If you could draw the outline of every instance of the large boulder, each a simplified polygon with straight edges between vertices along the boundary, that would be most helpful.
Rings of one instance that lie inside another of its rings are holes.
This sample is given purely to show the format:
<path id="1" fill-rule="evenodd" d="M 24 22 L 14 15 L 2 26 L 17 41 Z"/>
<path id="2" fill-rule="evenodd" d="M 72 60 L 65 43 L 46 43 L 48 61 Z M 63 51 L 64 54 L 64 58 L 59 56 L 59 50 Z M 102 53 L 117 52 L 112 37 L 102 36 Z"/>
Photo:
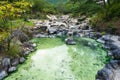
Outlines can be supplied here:
<path id="1" fill-rule="evenodd" d="M 100 32 L 96 32 L 95 37 L 98 39 L 103 36 L 102 35 Z"/>
<path id="2" fill-rule="evenodd" d="M 2 68 L 6 70 L 7 69 L 10 67 L 11 63 L 10 58 L 3 58 L 2 63 Z"/>
<path id="3" fill-rule="evenodd" d="M 10 73 L 16 71 L 18 69 L 15 67 L 11 67 L 8 69 L 8 73 L 9 71 Z"/>
<path id="4" fill-rule="evenodd" d="M 106 42 L 101 38 L 100 38 L 98 39 L 97 40 L 97 41 L 103 44 Z"/>
<path id="5" fill-rule="evenodd" d="M 66 44 L 69 45 L 76 45 L 76 43 L 73 39 L 69 38 L 65 39 Z"/>
<path id="6" fill-rule="evenodd" d="M 40 29 L 44 32 L 46 32 L 48 27 L 49 26 L 40 26 Z"/>
<path id="7" fill-rule="evenodd" d="M 120 60 L 120 48 L 116 49 L 112 51 L 111 50 L 112 53 L 112 57 L 113 55 L 114 59 Z"/>
<path id="8" fill-rule="evenodd" d="M 99 70 L 96 76 L 96 80 L 113 80 L 112 77 L 113 77 L 113 73 L 111 69 L 107 68 L 103 68 L 102 70 Z"/>
<path id="9" fill-rule="evenodd" d="M 48 33 L 51 34 L 56 34 L 57 30 L 57 28 L 51 27 L 49 28 L 48 29 Z"/>
<path id="10" fill-rule="evenodd" d="M 58 32 L 57 35 L 57 37 L 62 37 L 63 36 L 63 32 Z"/>
<path id="11" fill-rule="evenodd" d="M 106 47 L 107 45 L 112 52 L 114 50 L 119 48 L 117 47 L 119 46 L 114 45 L 116 44 L 110 43 L 108 45 L 106 43 Z"/>
<path id="12" fill-rule="evenodd" d="M 0 80 L 4 80 L 2 79 L 8 76 L 8 75 L 6 71 L 0 71 Z"/>
<path id="13" fill-rule="evenodd" d="M 119 42 L 120 41 L 120 37 L 118 37 Z"/>
<path id="14" fill-rule="evenodd" d="M 119 78 L 120 72 L 120 60 L 112 60 L 107 64 L 106 64 L 104 68 L 98 71 L 97 75 L 96 76 L 96 80 L 120 80 L 120 76 Z"/>
<path id="15" fill-rule="evenodd" d="M 19 63 L 19 58 L 14 58 L 12 59 L 11 60 L 11 65 L 13 66 L 17 66 Z"/>
<path id="16" fill-rule="evenodd" d="M 22 63 L 26 60 L 25 59 L 24 57 L 21 57 L 19 62 Z"/>
<path id="17" fill-rule="evenodd" d="M 80 34 L 79 33 L 75 31 L 74 33 L 73 31 L 73 36 L 78 37 L 80 37 Z"/>
<path id="18" fill-rule="evenodd" d="M 109 42 L 113 42 L 112 38 L 111 40 L 112 35 L 106 35 L 102 36 L 102 39 Z"/>

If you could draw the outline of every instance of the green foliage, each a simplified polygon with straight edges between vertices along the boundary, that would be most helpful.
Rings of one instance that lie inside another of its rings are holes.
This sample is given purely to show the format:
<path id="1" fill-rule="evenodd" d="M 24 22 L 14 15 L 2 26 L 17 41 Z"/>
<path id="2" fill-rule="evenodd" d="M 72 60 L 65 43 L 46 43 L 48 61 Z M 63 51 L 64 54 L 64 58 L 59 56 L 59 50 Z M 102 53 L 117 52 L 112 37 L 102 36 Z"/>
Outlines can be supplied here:
<path id="1" fill-rule="evenodd" d="M 34 4 L 33 5 L 31 12 L 32 10 L 32 14 L 29 15 L 29 18 L 34 18 L 37 19 L 35 18 L 40 19 L 46 18 L 46 14 L 56 14 L 55 6 L 54 5 L 47 2 L 48 1 L 38 0 L 32 0 L 30 1 Z"/>
<path id="2" fill-rule="evenodd" d="M 112 5 L 107 9 L 109 10 L 108 13 L 109 18 L 113 18 L 117 16 L 120 17 L 120 3 L 117 3 Z"/>
<path id="3" fill-rule="evenodd" d="M 32 10 L 35 12 L 37 11 L 42 12 L 44 7 L 46 6 L 45 2 L 42 0 L 32 0 L 33 4 Z"/>
<path id="4" fill-rule="evenodd" d="M 110 5 L 106 4 L 102 10 L 98 12 L 97 13 L 96 15 L 92 17 L 91 24 L 96 27 L 96 29 L 100 30 L 100 31 L 104 30 L 112 34 L 112 33 L 116 34 L 114 33 L 119 33 L 119 25 L 120 11 L 120 0 L 119 1 L 117 0 L 113 1 L 115 0 L 111 0 L 111 4 Z"/>
<path id="5" fill-rule="evenodd" d="M 23 13 L 27 12 L 28 11 L 31 6 L 32 8 L 32 5 L 27 2 L 21 1 L 22 2 L 18 2 L 10 3 L 6 1 L 6 2 L 0 4 L 0 18 L 3 18 L 12 19 L 16 17 L 20 17 L 22 14 Z"/>
<path id="6" fill-rule="evenodd" d="M 0 29 L 0 45 L 2 43 L 4 39 L 8 37 L 10 34 L 2 29 Z"/>
<path id="7" fill-rule="evenodd" d="M 101 6 L 97 4 L 93 1 L 87 0 L 75 0 L 77 1 L 73 0 L 70 0 L 69 2 L 65 4 L 64 13 L 73 13 L 73 17 L 75 15 L 76 16 L 81 15 L 79 14 L 83 15 L 81 14 L 88 15 L 92 15 L 96 13 L 101 10 Z M 78 14 L 79 15 L 77 15 L 77 14 Z"/>
<path id="8" fill-rule="evenodd" d="M 21 51 L 22 47 L 21 49 L 20 45 L 12 43 L 9 50 L 6 52 L 6 55 L 15 57 L 19 57 L 19 55 Z"/>
<path id="9" fill-rule="evenodd" d="M 65 3 L 69 1 L 67 0 L 45 0 L 48 2 L 54 4 L 56 4 L 60 2 Z"/>
<path id="10" fill-rule="evenodd" d="M 103 31 L 102 34 L 103 35 L 105 35 L 107 33 Z"/>
<path id="11" fill-rule="evenodd" d="M 83 11 L 80 13 L 88 15 L 92 15 L 96 13 L 101 10 L 101 6 L 96 4 L 97 3 L 87 3 L 85 4 L 80 6 L 78 11 Z"/>

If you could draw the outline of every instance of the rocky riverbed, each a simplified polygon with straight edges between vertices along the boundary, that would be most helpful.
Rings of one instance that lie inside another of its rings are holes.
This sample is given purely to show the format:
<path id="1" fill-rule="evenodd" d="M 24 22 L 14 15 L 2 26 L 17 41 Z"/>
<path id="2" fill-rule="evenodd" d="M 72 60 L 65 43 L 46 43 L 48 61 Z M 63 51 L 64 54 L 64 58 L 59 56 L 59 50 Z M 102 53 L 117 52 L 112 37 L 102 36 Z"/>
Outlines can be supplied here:
<path id="1" fill-rule="evenodd" d="M 18 71 L 17 71 L 6 78 L 4 79 L 7 80 L 17 80 L 15 79 L 22 80 L 85 80 L 90 79 L 88 80 L 93 80 L 95 79 L 95 75 L 99 69 L 101 69 L 104 65 L 106 53 L 107 52 L 101 49 L 103 48 L 100 48 L 98 43 L 91 39 L 83 39 L 79 38 L 76 45 L 68 45 L 64 44 L 64 40 L 63 42 L 60 38 L 51 38 L 53 39 L 47 38 L 40 38 L 36 39 L 33 39 L 32 41 L 37 43 L 37 51 L 36 51 L 30 55 L 25 63 L 19 66 Z M 84 44 L 83 41 L 87 41 L 84 43 L 93 42 L 97 45 L 95 49 L 93 47 L 89 47 L 89 45 Z"/>
<path id="2" fill-rule="evenodd" d="M 55 44 L 59 47 L 61 52 L 63 48 L 63 51 L 61 55 L 55 53 L 56 57 L 58 56 L 62 56 L 63 52 L 64 54 L 65 55 L 70 53 L 73 55 L 69 55 L 68 60 L 69 58 L 68 63 L 69 63 L 69 60 L 73 62 L 73 64 L 67 64 L 70 65 L 64 64 L 63 64 L 67 69 L 62 73 L 67 72 L 66 75 L 70 75 L 68 76 L 72 78 L 67 78 L 67 76 L 65 76 L 65 78 L 59 74 L 58 75 L 56 70 L 52 71 L 57 74 L 57 77 L 53 77 L 56 75 L 51 74 L 51 76 L 45 78 L 45 80 L 51 78 L 51 80 L 78 80 L 94 80 L 96 74 L 96 80 L 119 80 L 119 72 L 120 48 L 120 37 L 118 36 L 107 34 L 102 34 L 101 32 L 97 32 L 93 30 L 91 25 L 90 24 L 90 18 L 85 18 L 87 17 L 83 16 L 79 18 L 72 18 L 68 15 L 58 16 L 50 15 L 52 16 L 47 16 L 49 20 L 29 20 L 35 23 L 35 27 L 31 28 L 25 28 L 25 30 L 29 32 L 26 33 L 32 34 L 34 38 L 43 39 L 41 44 L 39 44 L 40 42 L 38 41 L 34 43 L 34 42 L 29 42 L 28 34 L 26 34 L 20 30 L 15 30 L 11 36 L 12 38 L 19 35 L 19 37 L 17 37 L 19 44 L 23 46 L 23 51 L 20 58 L 11 58 L 7 57 L 3 58 L 2 63 L 2 67 L 3 67 L 0 73 L 0 79 L 2 79 L 8 75 L 8 73 L 10 73 L 17 70 L 17 65 L 24 62 L 27 54 L 28 54 L 35 50 L 36 45 L 35 43 L 37 43 L 39 48 L 36 49 L 42 49 L 40 48 L 46 49 L 44 55 L 46 54 L 51 59 L 52 57 L 54 62 L 55 60 L 52 54 L 50 57 L 51 49 L 47 51 L 47 46 L 51 46 Z M 44 75 L 40 71 L 35 68 L 37 67 L 32 68 L 33 69 L 39 73 L 33 73 L 33 77 L 31 76 L 30 78 L 31 73 L 33 70 L 31 72 L 31 69 L 32 64 L 28 61 L 27 62 L 27 66 L 25 63 L 24 67 L 20 67 L 20 70 L 22 70 L 22 72 L 19 71 L 14 74 L 6 79 L 7 80 L 12 80 L 16 79 L 21 80 L 31 80 L 42 79 L 44 80 L 43 77 L 38 78 L 40 77 L 37 75 Z M 41 51 L 36 50 L 39 51 L 35 53 L 32 59 L 32 55 L 28 60 L 32 60 L 32 63 L 41 69 L 44 65 L 45 69 L 47 67 L 53 68 L 51 64 L 55 64 L 53 62 L 49 65 L 48 66 L 48 60 L 46 63 L 46 56 L 42 58 L 42 51 L 44 52 L 44 50 L 40 50 Z M 58 40 L 51 42 L 54 43 L 49 45 L 49 42 L 46 40 L 48 39 L 52 40 L 57 38 L 60 38 L 62 42 L 64 42 L 66 45 L 60 47 L 60 45 L 56 43 L 57 41 Z M 110 57 L 111 57 L 110 63 L 109 60 L 108 62 L 103 69 L 101 69 L 104 65 L 106 57 L 106 55 Z M 73 45 L 71 46 L 83 45 L 80 47 L 74 47 L 72 48 L 65 46 L 67 45 Z M 101 47 L 106 50 L 107 48 L 108 53 L 102 52 L 101 51 Z M 61 65 L 53 65 L 59 68 L 57 69 L 60 70 L 65 67 L 60 68 Z M 76 58 L 76 57 L 75 53 L 81 54 L 78 56 L 83 59 Z M 102 44 L 102 47 L 100 44 L 98 50 L 98 46 L 94 40 L 98 41 L 96 42 Z M 58 51 L 56 46 L 55 50 L 53 47 L 53 54 L 57 51 Z M 50 74 L 51 73 L 48 69 L 50 68 L 47 68 L 46 74 Z M 92 37 L 93 41 L 84 39 L 84 38 L 90 39 Z M 88 62 L 84 62 L 87 58 L 89 61 Z M 89 49 L 87 50 L 88 47 L 91 50 L 89 54 Z M 66 62 L 65 58 L 63 56 L 63 60 Z M 42 64 L 41 59 L 42 59 L 44 63 Z M 72 70 L 67 68 L 70 67 L 72 68 Z M 67 50 L 67 48 L 71 48 L 70 49 L 71 50 Z M 28 71 L 28 72 L 24 69 L 25 67 Z M 82 42 L 79 38 L 83 39 Z M 85 48 L 83 46 L 87 46 L 87 48 Z M 55 62 L 57 64 L 62 64 L 60 63 L 59 63 Z M 24 71 L 26 75 L 21 75 L 24 74 Z M 83 65 L 87 63 L 88 65 Z M 20 75 L 16 77 L 19 73 Z M 38 59 L 38 55 L 40 56 Z M 62 61 L 62 59 L 59 60 Z M 45 73 L 44 70 L 43 73 Z M 45 45 L 40 45 L 43 44 Z M 89 60 L 89 59 L 90 56 L 90 60 Z M 74 61 L 71 60 L 73 59 Z M 99 62 L 100 59 L 100 64 Z M 83 62 L 78 62 L 81 61 Z M 82 63 L 84 64 L 79 64 Z M 87 66 L 89 67 L 84 67 Z M 62 71 L 57 71 L 60 72 Z"/>

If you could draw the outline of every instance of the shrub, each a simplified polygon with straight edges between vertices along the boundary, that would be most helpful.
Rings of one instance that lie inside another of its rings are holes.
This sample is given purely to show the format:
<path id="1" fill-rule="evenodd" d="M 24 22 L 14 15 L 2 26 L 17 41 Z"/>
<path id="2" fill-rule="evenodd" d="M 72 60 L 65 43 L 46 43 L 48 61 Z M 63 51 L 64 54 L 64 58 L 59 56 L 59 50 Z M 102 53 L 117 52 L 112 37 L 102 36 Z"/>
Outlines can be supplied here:
<path id="1" fill-rule="evenodd" d="M 120 3 L 115 3 L 117 4 L 113 4 L 113 5 L 109 7 L 109 11 L 108 14 L 110 18 L 115 18 L 113 17 L 119 16 L 120 18 Z"/>
<path id="2" fill-rule="evenodd" d="M 103 31 L 101 34 L 104 35 L 107 33 Z"/>
<path id="3" fill-rule="evenodd" d="M 10 49 L 7 51 L 6 50 L 6 55 L 15 57 L 19 57 L 19 55 L 22 49 L 18 44 L 11 43 Z"/>

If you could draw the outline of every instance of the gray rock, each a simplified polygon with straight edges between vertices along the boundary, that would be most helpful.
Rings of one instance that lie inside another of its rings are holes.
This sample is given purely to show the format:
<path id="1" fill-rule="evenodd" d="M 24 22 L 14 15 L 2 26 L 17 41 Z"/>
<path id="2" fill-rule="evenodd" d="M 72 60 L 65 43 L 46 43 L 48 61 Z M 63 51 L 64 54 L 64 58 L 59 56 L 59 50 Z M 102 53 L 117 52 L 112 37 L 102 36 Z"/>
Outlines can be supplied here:
<path id="1" fill-rule="evenodd" d="M 13 72 L 17 70 L 17 68 L 15 67 L 10 67 L 8 70 L 8 72 Z"/>
<path id="2" fill-rule="evenodd" d="M 35 47 L 38 45 L 35 43 L 33 43 L 32 46 Z"/>
<path id="3" fill-rule="evenodd" d="M 120 41 L 120 37 L 118 37 L 119 42 Z"/>
<path id="4" fill-rule="evenodd" d="M 103 70 L 99 70 L 96 76 L 96 80 L 113 80 L 112 77 L 113 77 L 113 73 L 111 69 L 105 68 L 101 69 Z"/>
<path id="5" fill-rule="evenodd" d="M 49 38 L 55 38 L 56 36 L 51 34 L 50 36 L 49 34 Z"/>
<path id="6" fill-rule="evenodd" d="M 4 80 L 2 79 L 8 76 L 8 75 L 6 71 L 1 71 L 0 74 L 0 80 Z"/>
<path id="7" fill-rule="evenodd" d="M 114 50 L 119 48 L 115 45 L 113 44 L 107 45 L 111 48 L 108 48 L 113 51 Z"/>
<path id="8" fill-rule="evenodd" d="M 97 39 L 103 36 L 102 35 L 100 32 L 96 32 L 95 36 Z"/>
<path id="9" fill-rule="evenodd" d="M 112 35 L 106 35 L 102 36 L 102 39 L 106 41 L 113 42 L 112 38 L 111 40 Z"/>
<path id="10" fill-rule="evenodd" d="M 86 16 L 81 16 L 83 17 L 78 18 L 78 22 L 84 21 L 86 18 Z"/>
<path id="11" fill-rule="evenodd" d="M 28 48 L 30 49 L 30 52 L 32 52 L 36 50 L 32 47 Z"/>
<path id="12" fill-rule="evenodd" d="M 118 69 L 120 69 L 120 65 L 118 64 L 120 64 L 120 60 L 112 60 L 108 63 L 112 66 L 111 67 L 117 70 Z"/>
<path id="13" fill-rule="evenodd" d="M 42 31 L 46 31 L 48 27 L 46 26 L 40 26 L 40 28 Z"/>
<path id="14" fill-rule="evenodd" d="M 97 41 L 103 44 L 106 42 L 101 38 L 100 38 L 98 39 L 97 40 Z"/>
<path id="15" fill-rule="evenodd" d="M 37 34 L 33 36 L 36 38 L 47 38 L 48 36 L 44 34 Z"/>
<path id="16" fill-rule="evenodd" d="M 80 34 L 77 32 L 73 32 L 73 36 L 78 37 L 80 37 Z"/>
<path id="17" fill-rule="evenodd" d="M 102 44 L 102 48 L 106 49 L 110 49 L 110 47 L 104 44 Z"/>
<path id="18" fill-rule="evenodd" d="M 25 47 L 31 47 L 32 45 L 32 43 L 30 42 L 24 42 L 23 45 Z"/>
<path id="19" fill-rule="evenodd" d="M 96 80 L 119 80 L 120 71 L 119 73 L 120 69 L 120 60 L 112 60 L 107 64 L 106 64 L 104 68 L 98 71 L 97 75 L 96 76 Z"/>
<path id="20" fill-rule="evenodd" d="M 26 60 L 25 59 L 24 57 L 21 57 L 19 62 L 22 63 Z"/>
<path id="21" fill-rule="evenodd" d="M 95 39 L 95 34 L 92 32 L 90 32 L 87 36 L 91 38 Z"/>
<path id="22" fill-rule="evenodd" d="M 112 57 L 113 55 L 114 59 L 120 60 L 120 49 L 119 48 L 112 51 L 111 50 L 112 53 Z"/>
<path id="23" fill-rule="evenodd" d="M 69 45 L 76 45 L 76 42 L 72 39 L 68 38 L 66 39 L 65 40 L 66 44 Z"/>
<path id="24" fill-rule="evenodd" d="M 4 68 L 8 67 L 7 68 L 11 65 L 10 58 L 4 58 L 2 61 L 2 67 Z"/>
<path id="25" fill-rule="evenodd" d="M 48 27 L 48 32 L 49 34 L 53 34 L 57 32 L 57 29 L 53 27 L 49 28 Z"/>
<path id="26" fill-rule="evenodd" d="M 27 55 L 32 51 L 28 50 L 24 52 L 24 55 Z"/>
<path id="27" fill-rule="evenodd" d="M 19 63 L 19 58 L 14 58 L 12 59 L 11 60 L 11 65 L 13 66 L 17 66 Z"/>
<path id="28" fill-rule="evenodd" d="M 62 37 L 63 35 L 62 31 L 61 33 L 60 31 L 58 34 L 57 32 L 57 37 Z"/>

